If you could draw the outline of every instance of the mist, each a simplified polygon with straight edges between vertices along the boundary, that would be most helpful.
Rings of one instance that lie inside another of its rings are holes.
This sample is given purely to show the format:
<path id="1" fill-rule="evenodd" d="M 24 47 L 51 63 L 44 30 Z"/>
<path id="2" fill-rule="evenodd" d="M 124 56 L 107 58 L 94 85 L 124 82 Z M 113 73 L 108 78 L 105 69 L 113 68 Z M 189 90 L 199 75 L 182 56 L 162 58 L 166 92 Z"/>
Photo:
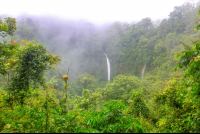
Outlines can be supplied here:
<path id="1" fill-rule="evenodd" d="M 95 76 L 98 82 L 107 81 L 107 70 L 106 59 L 104 53 L 109 57 L 111 70 L 111 79 L 120 74 L 131 74 L 140 77 L 142 69 L 143 64 L 146 64 L 151 67 L 153 65 L 150 65 L 153 61 L 152 57 L 147 58 L 149 59 L 142 58 L 146 60 L 141 60 L 142 57 L 148 57 L 145 52 L 143 56 L 139 54 L 134 58 L 133 53 L 126 54 L 122 52 L 126 49 L 135 49 L 139 44 L 147 43 L 150 50 L 154 49 L 155 44 L 159 40 L 155 39 L 148 41 L 143 41 L 142 37 L 148 38 L 150 37 L 145 37 L 145 33 L 151 32 L 150 38 L 156 35 L 156 28 L 160 26 L 164 20 L 169 20 L 169 17 L 162 19 L 162 17 L 156 20 L 153 20 L 149 17 L 129 22 L 114 21 L 109 23 L 100 24 L 87 21 L 87 19 L 72 19 L 62 18 L 61 16 L 49 15 L 31 15 L 27 13 L 23 13 L 15 17 L 17 21 L 17 29 L 14 37 L 17 42 L 21 39 L 34 40 L 38 43 L 42 43 L 50 52 L 61 57 L 62 60 L 56 68 L 64 74 L 67 74 L 67 69 L 69 66 L 70 72 L 69 71 L 70 76 L 69 81 L 73 81 L 80 75 L 87 72 L 88 73 Z M 9 16 L 14 17 L 13 15 L 3 14 L 0 18 L 4 18 Z M 126 65 L 134 67 L 131 69 L 122 69 Z M 53 72 L 54 75 L 58 76 L 57 70 Z M 139 29 L 143 30 L 140 32 L 134 32 Z M 133 46 L 127 45 L 128 41 Z M 145 49 L 141 49 L 142 54 Z M 123 67 L 121 64 L 118 63 L 123 63 Z M 49 77 L 47 81 L 51 78 Z"/>
<path id="2" fill-rule="evenodd" d="M 113 41 L 112 40 L 116 38 L 116 35 L 126 35 L 125 31 L 131 30 L 135 25 L 141 21 L 133 21 L 129 23 L 117 21 L 103 24 L 99 25 L 82 19 L 69 19 L 58 17 L 51 15 L 32 15 L 25 13 L 16 16 L 17 24 L 17 29 L 14 36 L 16 41 L 19 42 L 19 39 L 35 40 L 37 43 L 41 43 L 52 53 L 61 57 L 62 60 L 57 68 L 57 70 L 61 71 L 63 74 L 67 74 L 67 69 L 69 66 L 70 72 L 69 70 L 70 77 L 69 81 L 73 81 L 81 74 L 86 72 L 90 74 L 95 76 L 98 81 L 106 81 L 107 72 L 107 68 L 106 61 L 104 54 L 105 52 L 110 58 L 111 66 L 111 70 L 114 70 L 114 73 L 112 73 L 111 78 L 121 73 L 115 71 L 117 70 L 112 63 L 116 62 L 115 59 L 111 53 L 115 52 L 119 57 L 121 55 L 119 50 L 122 46 L 117 50 L 110 48 L 109 44 L 111 45 Z M 153 22 L 158 25 L 160 24 L 162 20 L 154 20 Z M 3 18 L 5 18 L 9 16 L 14 17 L 14 16 L 6 14 L 0 16 Z M 58 74 L 55 70 L 53 74 L 58 76 Z"/>
<path id="3" fill-rule="evenodd" d="M 23 132 L 32 133 L 44 132 L 55 133 L 59 132 L 63 133 L 70 132 L 80 133 L 85 132 L 119 133 L 123 132 L 134 133 L 141 133 L 145 132 L 152 133 L 168 132 L 199 133 L 199 113 L 200 109 L 199 105 L 200 57 L 200 2 L 197 3 L 193 0 L 187 0 L 184 4 L 179 5 L 182 0 L 162 2 L 157 0 L 145 1 L 130 1 L 134 3 L 132 5 L 129 0 L 117 1 L 111 0 L 107 1 L 87 0 L 92 6 L 83 1 L 63 1 L 34 1 L 30 1 L 31 5 L 30 7 L 27 1 L 23 1 L 26 6 L 21 6 L 18 1 L 13 1 L 8 4 L 10 7 L 3 5 L 0 10 L 5 10 L 9 14 L 4 14 L 0 15 L 0 105 L 1 114 L 0 127 L 0 132 L 11 132 L 19 133 Z M 14 15 L 9 15 L 12 9 L 16 11 Z M 17 14 L 25 9 L 28 11 L 21 14 Z M 177 5 L 172 8 L 173 3 Z M 55 66 L 54 70 L 51 65 Z"/>

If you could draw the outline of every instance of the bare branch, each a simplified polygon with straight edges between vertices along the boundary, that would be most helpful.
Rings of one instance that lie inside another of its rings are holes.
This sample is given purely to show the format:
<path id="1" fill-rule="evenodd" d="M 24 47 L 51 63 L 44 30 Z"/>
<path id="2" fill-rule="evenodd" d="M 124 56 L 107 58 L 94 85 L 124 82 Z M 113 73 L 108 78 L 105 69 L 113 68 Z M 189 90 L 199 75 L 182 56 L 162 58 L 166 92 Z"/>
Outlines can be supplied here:
<path id="1" fill-rule="evenodd" d="M 62 76 L 59 71 L 58 69 L 58 72 L 61 78 L 62 78 Z"/>

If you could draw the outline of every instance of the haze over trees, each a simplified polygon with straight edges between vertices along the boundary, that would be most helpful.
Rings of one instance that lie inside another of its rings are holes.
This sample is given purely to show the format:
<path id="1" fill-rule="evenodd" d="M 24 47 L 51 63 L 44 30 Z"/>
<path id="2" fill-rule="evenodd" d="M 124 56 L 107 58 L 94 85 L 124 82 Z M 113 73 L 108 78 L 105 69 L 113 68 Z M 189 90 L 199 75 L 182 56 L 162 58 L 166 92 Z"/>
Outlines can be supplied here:
<path id="1" fill-rule="evenodd" d="M 169 18 L 162 20 L 159 24 L 155 24 L 151 18 L 144 18 L 138 22 L 133 24 L 118 22 L 100 26 L 84 21 L 78 21 L 64 20 L 54 17 L 21 15 L 17 18 L 11 18 L 8 16 L 0 16 L 0 95 L 0 132 L 24 132 L 29 133 L 45 132 L 49 133 L 58 132 L 71 132 L 110 133 L 127 132 L 131 133 L 156 132 L 171 132 L 196 133 L 200 132 L 200 117 L 199 108 L 200 94 L 199 83 L 200 67 L 199 69 L 200 59 L 199 53 L 200 47 L 199 31 L 200 27 L 200 4 L 194 6 L 192 3 L 188 2 L 180 6 L 174 7 L 174 11 L 169 13 Z M 110 63 L 111 76 L 109 81 L 107 76 L 107 62 L 104 53 L 108 56 Z"/>

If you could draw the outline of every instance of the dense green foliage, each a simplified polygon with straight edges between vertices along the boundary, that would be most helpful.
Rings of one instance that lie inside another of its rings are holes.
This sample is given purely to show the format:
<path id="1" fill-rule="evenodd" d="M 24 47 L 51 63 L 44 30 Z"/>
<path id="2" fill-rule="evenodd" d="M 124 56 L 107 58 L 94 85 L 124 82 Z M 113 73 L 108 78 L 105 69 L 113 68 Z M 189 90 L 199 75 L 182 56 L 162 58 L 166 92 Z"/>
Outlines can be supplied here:
<path id="1" fill-rule="evenodd" d="M 150 18 L 145 18 L 136 23 L 132 24 L 117 22 L 109 25 L 104 29 L 97 29 L 93 24 L 85 22 L 75 23 L 69 22 L 55 21 L 50 18 L 27 18 L 16 23 L 15 19 L 9 17 L 0 21 L 0 66 L 0 132 L 35 133 L 63 133 L 70 132 L 79 133 L 83 132 L 96 133 L 121 133 L 168 132 L 173 133 L 177 132 L 186 133 L 200 133 L 200 87 L 199 83 L 200 79 L 200 49 L 199 28 L 200 16 L 199 5 L 195 6 L 189 2 L 179 6 L 174 7 L 174 11 L 169 14 L 169 18 L 162 20 L 159 24 L 155 24 Z M 106 52 L 111 64 L 111 81 L 107 81 L 107 73 L 106 58 L 104 54 Z"/>

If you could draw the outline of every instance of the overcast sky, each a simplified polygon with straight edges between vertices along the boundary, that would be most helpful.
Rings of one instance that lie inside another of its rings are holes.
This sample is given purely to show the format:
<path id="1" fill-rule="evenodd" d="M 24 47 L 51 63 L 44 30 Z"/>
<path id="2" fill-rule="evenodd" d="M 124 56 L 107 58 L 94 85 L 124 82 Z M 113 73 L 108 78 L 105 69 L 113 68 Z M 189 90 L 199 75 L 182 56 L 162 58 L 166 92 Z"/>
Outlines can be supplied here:
<path id="1" fill-rule="evenodd" d="M 180 6 L 187 0 L 0 0 L 0 14 L 11 14 L 13 17 L 22 13 L 27 13 L 33 15 L 47 15 L 45 14 L 54 15 L 60 17 L 72 19 L 83 19 L 98 24 L 102 24 L 106 22 L 118 21 L 131 23 L 129 22 L 141 20 L 142 18 L 149 17 L 153 20 L 167 18 L 169 14 L 174 10 L 174 6 Z"/>

